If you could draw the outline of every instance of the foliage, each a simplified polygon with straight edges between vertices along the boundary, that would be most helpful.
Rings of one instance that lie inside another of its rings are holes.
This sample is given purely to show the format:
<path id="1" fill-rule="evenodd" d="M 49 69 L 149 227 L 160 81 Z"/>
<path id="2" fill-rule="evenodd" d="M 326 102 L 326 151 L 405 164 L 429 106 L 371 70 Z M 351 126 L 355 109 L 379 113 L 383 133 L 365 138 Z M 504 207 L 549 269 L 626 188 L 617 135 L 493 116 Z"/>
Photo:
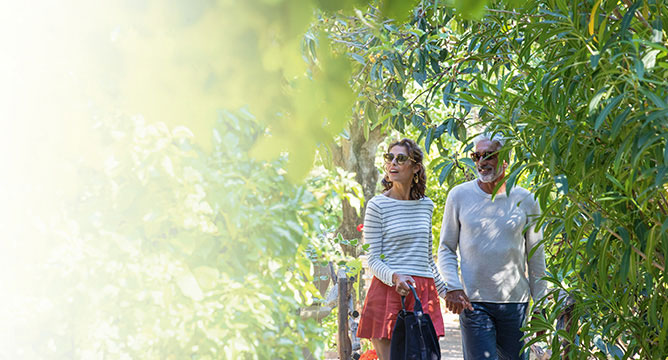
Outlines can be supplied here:
<path id="1" fill-rule="evenodd" d="M 3 123 L 3 159 L 9 175 L 3 182 L 2 228 L 9 241 L 2 243 L 3 289 L 2 326 L 3 347 L 15 357 L 133 357 L 300 358 L 304 346 L 316 351 L 322 346 L 321 328 L 297 318 L 297 307 L 309 304 L 314 289 L 309 280 L 311 264 L 307 249 L 310 242 L 318 246 L 316 234 L 322 213 L 307 191 L 285 179 L 300 180 L 311 167 L 317 143 L 329 141 L 348 119 L 353 96 L 348 85 L 349 61 L 331 55 L 326 37 L 308 48 L 322 52 L 316 63 L 303 62 L 299 48 L 317 6 L 329 11 L 352 11 L 353 1 L 252 1 L 126 2 L 102 4 L 72 0 L 53 4 L 3 4 L 2 39 L 10 56 L 0 60 L 8 75 L 2 83 Z M 220 109 L 245 107 L 259 119 L 226 115 L 219 123 Z"/>
<path id="2" fill-rule="evenodd" d="M 13 56 L 2 59 L 1 65 L 11 70 L 1 89 L 7 117 L 22 120 L 4 129 L 19 136 L 19 141 L 8 136 L 11 144 L 21 147 L 24 141 L 41 150 L 43 145 L 36 139 L 48 139 L 50 145 L 71 155 L 83 147 L 90 148 L 96 146 L 74 132 L 63 132 L 59 124 L 71 129 L 83 129 L 91 115 L 115 113 L 141 114 L 149 121 L 161 121 L 171 126 L 187 126 L 195 134 L 194 141 L 205 150 L 211 150 L 210 134 L 220 109 L 246 108 L 268 126 L 268 130 L 252 148 L 253 154 L 264 159 L 274 159 L 282 150 L 292 154 L 286 167 L 292 180 L 302 180 L 311 167 L 317 144 L 328 141 L 342 130 L 349 117 L 353 96 L 349 86 L 350 68 L 347 59 L 331 56 L 327 37 L 311 48 L 322 53 L 317 64 L 309 64 L 302 59 L 303 38 L 319 6 L 333 12 L 342 10 L 350 12 L 355 4 L 363 6 L 366 1 L 281 0 L 164 2 L 152 0 L 137 2 L 92 3 L 79 0 L 67 0 L 58 4 L 44 2 L 35 7 L 22 4 L 3 4 L 2 39 Z"/>
<path id="3" fill-rule="evenodd" d="M 42 304 L 35 313 L 18 312 L 19 321 L 40 328 L 40 345 L 28 342 L 30 335 L 2 348 L 18 350 L 13 356 L 21 357 L 212 358 L 238 359 L 301 358 L 303 347 L 319 353 L 323 341 L 320 327 L 312 321 L 299 320 L 298 308 L 309 304 L 316 291 L 311 282 L 312 265 L 306 251 L 320 219 L 319 207 L 310 193 L 291 184 L 284 176 L 284 159 L 268 162 L 251 160 L 247 151 L 264 128 L 243 114 L 225 114 L 214 129 L 213 153 L 202 152 L 192 142 L 192 134 L 185 128 L 170 128 L 162 124 L 149 124 L 140 119 L 130 122 L 124 119 L 112 125 L 105 123 L 98 131 L 108 137 L 109 157 L 103 169 L 83 168 L 89 172 L 78 201 L 70 205 L 65 229 L 56 224 L 54 242 L 48 261 L 30 271 L 35 287 L 21 299 L 25 302 Z"/>
<path id="4" fill-rule="evenodd" d="M 668 352 L 664 325 L 668 309 L 665 269 L 668 252 L 666 184 L 668 123 L 665 58 L 668 54 L 663 27 L 668 13 L 662 2 L 594 2 L 530 1 L 511 9 L 501 2 L 491 4 L 481 21 L 470 21 L 438 3 L 425 2 L 415 10 L 413 19 L 405 23 L 393 23 L 367 15 L 368 25 L 357 33 L 376 35 L 363 47 L 354 47 L 359 54 L 353 58 L 370 70 L 365 95 L 372 101 L 379 101 L 389 114 L 375 121 L 402 130 L 410 123 L 419 130 L 426 149 L 435 142 L 443 158 L 442 169 L 460 159 L 439 142 L 446 132 L 464 143 L 470 137 L 465 128 L 479 124 L 510 137 L 510 142 L 502 155 L 512 162 L 507 174 L 509 183 L 531 183 L 543 209 L 550 278 L 556 290 L 542 305 L 548 308 L 548 317 L 531 323 L 530 331 L 549 330 L 540 339 L 549 339 L 556 357 L 560 355 L 560 342 L 574 345 L 567 347 L 570 358 L 623 357 L 663 358 Z M 566 330 L 557 330 L 557 315 L 562 311 L 563 293 L 575 299 L 575 322 Z M 445 179 L 457 174 L 445 173 Z"/>
<path id="5" fill-rule="evenodd" d="M 659 66 L 668 52 L 662 27 L 668 8 L 660 4 L 652 5 L 645 3 L 645 11 L 635 11 L 643 2 L 626 5 L 604 4 L 598 17 L 599 3 L 584 2 L 569 10 L 558 4 L 545 4 L 545 11 L 526 13 L 527 17 L 544 14 L 542 21 L 519 21 L 515 18 L 500 17 L 499 26 L 517 22 L 515 37 L 519 36 L 541 45 L 536 51 L 527 44 L 504 47 L 511 54 L 509 64 L 526 75 L 506 83 L 499 92 L 491 91 L 499 101 L 490 108 L 490 116 L 497 117 L 495 126 L 514 137 L 515 163 L 509 171 L 509 180 L 526 171 L 536 184 L 536 192 L 545 212 L 547 240 L 552 242 L 551 281 L 576 301 L 574 312 L 576 319 L 569 331 L 557 333 L 570 346 L 570 356 L 578 358 L 594 356 L 661 358 L 668 354 L 665 322 L 668 317 L 668 292 L 665 275 L 665 259 L 668 254 L 668 203 L 666 199 L 666 157 L 668 126 L 666 66 Z M 559 307 L 556 296 L 551 315 L 553 320 Z M 538 56 L 530 55 L 543 49 L 545 53 Z M 491 98 L 489 92 L 479 98 Z"/>
<path id="6" fill-rule="evenodd" d="M 483 126 L 510 136 L 508 182 L 532 184 L 542 206 L 551 276 L 555 289 L 574 298 L 575 323 L 569 329 L 557 329 L 557 316 L 562 310 L 562 295 L 545 300 L 546 316 L 531 323 L 531 333 L 543 329 L 556 357 L 563 340 L 571 358 L 618 357 L 664 358 L 668 352 L 667 336 L 668 300 L 665 273 L 668 251 L 666 56 L 666 7 L 662 1 L 454 1 L 457 11 L 438 1 L 409 2 L 389 0 L 369 3 L 365 1 L 125 2 L 107 6 L 73 0 L 35 8 L 17 3 L 3 11 L 2 38 L 9 56 L 0 60 L 8 74 L 2 83 L 3 133 L 3 207 L 2 278 L 4 298 L 1 310 L 3 349 L 17 349 L 11 357 L 300 358 L 304 346 L 317 352 L 322 343 L 320 327 L 298 318 L 296 310 L 312 297 L 310 244 L 319 247 L 317 232 L 333 226 L 336 216 L 323 214 L 309 192 L 287 180 L 301 179 L 311 167 L 317 145 L 339 134 L 352 115 L 366 136 L 375 129 L 418 132 L 441 184 L 455 185 L 467 176 L 466 141 Z M 245 107 L 255 115 L 222 113 L 220 109 Z"/>

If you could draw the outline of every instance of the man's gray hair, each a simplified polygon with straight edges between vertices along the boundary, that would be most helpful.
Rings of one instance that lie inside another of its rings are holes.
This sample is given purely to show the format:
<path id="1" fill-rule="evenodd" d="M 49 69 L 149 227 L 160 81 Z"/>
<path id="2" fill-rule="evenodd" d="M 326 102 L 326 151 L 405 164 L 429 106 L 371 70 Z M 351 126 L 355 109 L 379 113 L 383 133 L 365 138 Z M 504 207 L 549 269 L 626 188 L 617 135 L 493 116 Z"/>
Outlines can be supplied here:
<path id="1" fill-rule="evenodd" d="M 484 132 L 476 136 L 473 140 L 474 147 L 477 146 L 478 142 L 482 141 L 483 140 L 488 140 L 492 142 L 497 142 L 499 143 L 501 147 L 505 145 L 506 139 L 501 133 L 495 133 L 493 134 L 488 132 Z"/>

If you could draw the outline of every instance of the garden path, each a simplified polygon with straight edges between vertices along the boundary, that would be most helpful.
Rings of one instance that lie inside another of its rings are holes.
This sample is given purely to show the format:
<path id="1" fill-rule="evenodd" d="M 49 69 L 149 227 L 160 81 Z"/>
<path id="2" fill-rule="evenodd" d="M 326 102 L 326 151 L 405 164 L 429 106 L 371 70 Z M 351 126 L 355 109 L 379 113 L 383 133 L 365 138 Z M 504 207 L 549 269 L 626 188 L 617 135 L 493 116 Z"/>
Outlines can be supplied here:
<path id="1" fill-rule="evenodd" d="M 442 360 L 462 360 L 463 356 L 461 346 L 461 335 L 459 325 L 459 316 L 450 312 L 443 311 L 443 317 L 445 329 L 445 336 L 441 338 L 439 343 L 441 348 Z"/>

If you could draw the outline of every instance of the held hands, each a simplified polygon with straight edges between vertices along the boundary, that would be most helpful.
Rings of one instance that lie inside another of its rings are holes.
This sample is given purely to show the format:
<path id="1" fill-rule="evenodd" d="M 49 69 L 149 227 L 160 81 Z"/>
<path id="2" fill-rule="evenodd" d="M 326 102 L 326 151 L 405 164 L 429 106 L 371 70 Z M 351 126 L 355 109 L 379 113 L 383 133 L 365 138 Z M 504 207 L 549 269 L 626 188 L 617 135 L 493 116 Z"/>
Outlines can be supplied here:
<path id="1" fill-rule="evenodd" d="M 448 310 L 456 314 L 459 314 L 465 309 L 472 311 L 474 310 L 468 298 L 463 290 L 453 290 L 447 292 L 445 299 L 446 306 Z"/>
<path id="2" fill-rule="evenodd" d="M 403 296 L 407 296 L 410 291 L 408 284 L 409 282 L 415 288 L 415 280 L 411 276 L 407 275 L 400 274 L 394 273 L 392 277 L 395 289 L 399 295 Z"/>

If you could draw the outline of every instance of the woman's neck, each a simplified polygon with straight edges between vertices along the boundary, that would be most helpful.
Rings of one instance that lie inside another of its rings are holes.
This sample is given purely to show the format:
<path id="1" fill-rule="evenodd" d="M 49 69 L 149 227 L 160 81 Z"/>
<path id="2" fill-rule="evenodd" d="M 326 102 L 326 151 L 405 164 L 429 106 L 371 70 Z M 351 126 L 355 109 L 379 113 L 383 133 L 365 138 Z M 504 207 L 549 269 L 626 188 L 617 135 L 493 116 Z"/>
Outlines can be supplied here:
<path id="1" fill-rule="evenodd" d="M 406 184 L 397 183 L 395 182 L 392 187 L 384 194 L 387 196 L 394 199 L 401 200 L 410 200 L 410 184 L 406 185 Z"/>

